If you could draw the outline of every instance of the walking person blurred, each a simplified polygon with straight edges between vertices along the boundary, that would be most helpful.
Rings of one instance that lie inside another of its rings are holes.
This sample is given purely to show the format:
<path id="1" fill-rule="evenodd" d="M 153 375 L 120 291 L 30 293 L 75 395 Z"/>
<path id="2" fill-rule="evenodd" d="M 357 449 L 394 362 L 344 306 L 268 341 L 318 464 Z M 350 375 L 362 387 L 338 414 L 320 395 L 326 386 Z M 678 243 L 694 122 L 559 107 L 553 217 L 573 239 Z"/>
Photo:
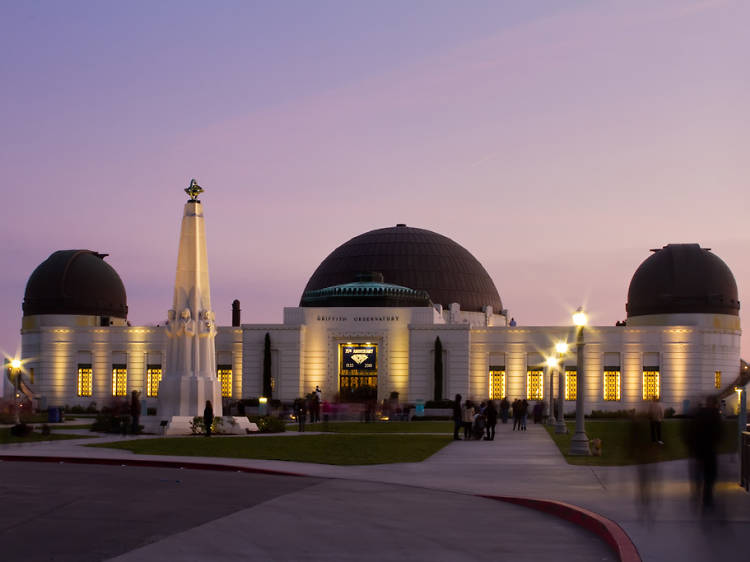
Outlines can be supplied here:
<path id="1" fill-rule="evenodd" d="M 507 398 L 507 396 L 504 396 L 501 401 L 500 406 L 501 419 L 503 424 L 507 423 L 509 415 L 510 403 Z"/>
<path id="2" fill-rule="evenodd" d="M 494 440 L 495 434 L 495 427 L 497 423 L 497 411 L 495 407 L 494 401 L 489 400 L 485 411 L 486 425 L 486 440 Z"/>
<path id="3" fill-rule="evenodd" d="M 722 422 L 716 396 L 709 396 L 706 400 L 705 406 L 700 409 L 693 419 L 688 435 L 688 445 L 694 460 L 694 490 L 696 503 L 702 503 L 704 511 L 713 508 L 714 502 L 713 490 L 717 477 L 718 468 L 717 457 L 717 452 L 722 432 Z"/>

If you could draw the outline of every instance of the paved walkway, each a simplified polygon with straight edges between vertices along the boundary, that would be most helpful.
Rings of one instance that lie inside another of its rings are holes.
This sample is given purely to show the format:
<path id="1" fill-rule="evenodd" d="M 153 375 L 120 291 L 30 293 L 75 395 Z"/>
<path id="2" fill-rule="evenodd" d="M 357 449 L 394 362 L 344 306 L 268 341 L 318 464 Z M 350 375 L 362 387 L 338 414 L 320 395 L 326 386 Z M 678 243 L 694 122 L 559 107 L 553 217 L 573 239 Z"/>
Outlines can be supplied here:
<path id="1" fill-rule="evenodd" d="M 644 560 L 705 560 L 726 556 L 735 560 L 739 551 L 750 552 L 750 496 L 735 483 L 738 466 L 729 456 L 723 457 L 721 479 L 717 487 L 717 509 L 707 517 L 691 507 L 687 461 L 675 461 L 659 464 L 647 473 L 650 493 L 648 502 L 636 502 L 638 475 L 635 467 L 584 467 L 568 465 L 542 427 L 530 425 L 528 432 L 512 432 L 509 425 L 499 425 L 496 440 L 492 442 L 453 442 L 424 462 L 350 467 L 260 460 L 139 456 L 126 451 L 81 447 L 82 441 L 57 441 L 0 446 L 0 454 L 126 459 L 140 458 L 211 463 L 299 473 L 314 477 L 333 478 L 371 484 L 407 486 L 427 490 L 477 495 L 519 496 L 563 501 L 594 511 L 617 522 L 632 539 Z M 88 440 L 84 443 L 123 440 L 120 435 Z M 549 555 L 565 561 L 555 549 L 550 548 Z M 540 536 L 544 536 L 543 526 L 539 527 Z"/>

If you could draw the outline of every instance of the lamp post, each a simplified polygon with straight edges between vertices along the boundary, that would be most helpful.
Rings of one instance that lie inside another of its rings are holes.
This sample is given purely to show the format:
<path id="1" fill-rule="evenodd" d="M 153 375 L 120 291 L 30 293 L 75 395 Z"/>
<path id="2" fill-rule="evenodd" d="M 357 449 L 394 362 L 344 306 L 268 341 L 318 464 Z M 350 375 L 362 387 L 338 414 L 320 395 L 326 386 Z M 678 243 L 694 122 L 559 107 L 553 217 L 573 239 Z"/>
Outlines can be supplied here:
<path id="1" fill-rule="evenodd" d="M 20 424 L 20 391 L 21 361 L 17 359 L 12 359 L 10 365 L 11 379 L 13 383 L 14 401 L 15 424 Z"/>
<path id="2" fill-rule="evenodd" d="M 564 416 L 564 369 L 558 360 L 559 367 L 558 368 L 558 417 L 554 433 L 561 434 L 567 433 L 567 427 L 565 423 Z M 559 342 L 555 345 L 559 360 L 568 352 L 568 344 L 565 342 Z"/>
<path id="3" fill-rule="evenodd" d="M 747 412 L 746 393 L 743 388 L 738 386 L 734 388 L 738 395 L 738 451 L 740 451 L 740 458 L 741 460 L 742 442 L 742 434 L 746 429 L 746 416 Z"/>
<path id="4" fill-rule="evenodd" d="M 587 318 L 581 306 L 573 315 L 573 320 L 577 328 L 576 342 L 577 362 L 576 406 L 576 428 L 575 433 L 571 441 L 570 455 L 590 455 L 589 441 L 584 428 L 585 388 L 584 341 L 584 328 L 587 322 Z"/>
<path id="5" fill-rule="evenodd" d="M 549 384 L 549 414 L 547 420 L 547 425 L 552 425 L 556 423 L 554 412 L 553 385 L 555 369 L 558 365 L 558 360 L 554 357 L 548 357 L 547 360 Z"/>

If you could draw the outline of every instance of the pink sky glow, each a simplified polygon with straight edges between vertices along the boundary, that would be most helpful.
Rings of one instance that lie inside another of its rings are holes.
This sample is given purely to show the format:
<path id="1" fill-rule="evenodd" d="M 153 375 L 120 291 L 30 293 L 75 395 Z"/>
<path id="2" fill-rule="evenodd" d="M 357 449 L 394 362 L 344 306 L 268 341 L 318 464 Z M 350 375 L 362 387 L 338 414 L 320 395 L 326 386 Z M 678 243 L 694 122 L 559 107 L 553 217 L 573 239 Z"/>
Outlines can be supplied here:
<path id="1" fill-rule="evenodd" d="M 696 242 L 713 250 L 733 271 L 739 287 L 742 323 L 750 322 L 744 296 L 750 288 L 749 232 L 745 225 L 750 202 L 747 101 L 750 97 L 750 3 L 738 1 L 531 2 L 350 2 L 344 0 L 313 2 L 6 2 L 0 5 L 0 66 L 3 76 L 0 135 L 3 203 L 0 349 L 11 355 L 18 349 L 23 291 L 31 271 L 56 249 L 86 248 L 106 253 L 126 285 L 132 324 L 162 323 L 171 304 L 184 187 L 193 176 L 203 185 L 213 304 L 220 325 L 229 324 L 231 300 L 241 299 L 244 323 L 280 322 L 283 306 L 296 306 L 309 276 L 329 252 L 358 233 L 399 223 L 440 232 L 469 249 L 487 269 L 511 315 L 524 325 L 568 324 L 574 307 L 585 304 L 594 324 L 612 325 L 624 317 L 629 279 L 650 250 L 674 242 Z M 743 350 L 750 349 L 750 335 L 744 335 Z"/>

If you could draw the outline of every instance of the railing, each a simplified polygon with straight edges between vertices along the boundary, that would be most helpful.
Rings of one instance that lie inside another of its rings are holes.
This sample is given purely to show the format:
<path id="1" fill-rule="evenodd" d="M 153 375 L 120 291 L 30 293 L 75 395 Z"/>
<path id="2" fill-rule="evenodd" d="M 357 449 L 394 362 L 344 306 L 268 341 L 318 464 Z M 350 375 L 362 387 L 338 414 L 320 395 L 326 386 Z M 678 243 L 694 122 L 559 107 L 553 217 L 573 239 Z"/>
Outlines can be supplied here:
<path id="1" fill-rule="evenodd" d="M 750 490 L 750 432 L 746 431 L 741 434 L 742 439 L 741 444 L 741 458 L 740 481 L 740 485 L 745 488 L 746 492 Z"/>

